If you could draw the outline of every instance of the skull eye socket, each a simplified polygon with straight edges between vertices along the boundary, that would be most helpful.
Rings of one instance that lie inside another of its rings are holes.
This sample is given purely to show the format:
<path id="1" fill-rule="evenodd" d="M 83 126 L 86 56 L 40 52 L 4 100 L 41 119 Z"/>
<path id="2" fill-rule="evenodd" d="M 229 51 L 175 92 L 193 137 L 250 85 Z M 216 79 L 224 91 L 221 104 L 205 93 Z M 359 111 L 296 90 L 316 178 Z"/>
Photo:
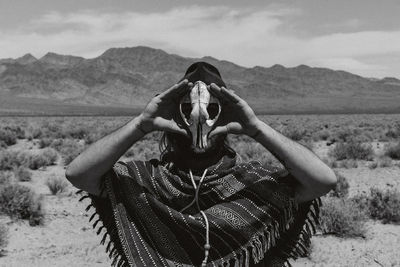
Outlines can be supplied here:
<path id="1" fill-rule="evenodd" d="M 190 119 L 190 115 L 192 110 L 192 106 L 191 103 L 182 103 L 181 106 L 181 110 L 186 119 Z"/>
<path id="2" fill-rule="evenodd" d="M 209 117 L 209 119 L 213 119 L 218 115 L 219 111 L 219 105 L 216 103 L 211 103 L 207 106 L 207 110 Z"/>

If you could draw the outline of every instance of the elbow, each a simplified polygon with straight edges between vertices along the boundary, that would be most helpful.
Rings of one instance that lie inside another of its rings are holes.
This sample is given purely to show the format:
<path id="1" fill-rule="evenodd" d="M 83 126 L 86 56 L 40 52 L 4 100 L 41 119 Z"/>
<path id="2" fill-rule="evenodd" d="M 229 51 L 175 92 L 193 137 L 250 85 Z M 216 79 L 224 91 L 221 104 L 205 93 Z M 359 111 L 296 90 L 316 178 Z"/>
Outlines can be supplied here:
<path id="1" fill-rule="evenodd" d="M 82 180 L 83 175 L 78 172 L 77 171 L 73 166 L 69 165 L 66 169 L 65 174 L 66 179 L 75 187 L 79 189 L 84 189 L 83 184 L 85 182 L 83 178 Z"/>
<path id="2" fill-rule="evenodd" d="M 321 190 L 323 194 L 326 194 L 332 190 L 334 190 L 335 189 L 338 182 L 337 176 L 333 170 L 329 168 L 329 169 L 324 177 L 323 182 L 321 186 Z"/>
<path id="3" fill-rule="evenodd" d="M 76 172 L 72 166 L 70 165 L 68 165 L 65 172 L 65 176 L 68 181 L 74 185 L 75 185 L 77 180 L 78 180 L 78 176 Z"/>

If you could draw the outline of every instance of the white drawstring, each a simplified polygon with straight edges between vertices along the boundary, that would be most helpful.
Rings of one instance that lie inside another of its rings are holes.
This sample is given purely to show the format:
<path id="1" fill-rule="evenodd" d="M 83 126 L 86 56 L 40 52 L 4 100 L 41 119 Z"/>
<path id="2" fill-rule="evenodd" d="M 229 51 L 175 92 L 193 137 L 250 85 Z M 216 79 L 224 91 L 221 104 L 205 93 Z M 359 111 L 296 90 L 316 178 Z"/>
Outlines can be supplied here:
<path id="1" fill-rule="evenodd" d="M 193 175 L 191 170 L 189 170 L 189 174 L 191 179 L 192 184 L 195 190 L 195 196 L 193 200 L 185 207 L 180 211 L 182 212 L 186 210 L 186 209 L 190 207 L 195 203 L 196 203 L 197 208 L 201 214 L 205 222 L 206 228 L 206 242 L 204 246 L 205 254 L 205 256 L 201 266 L 206 266 L 207 261 L 208 259 L 210 247 L 209 238 L 209 224 L 208 219 L 206 215 L 200 208 L 198 197 L 199 195 L 200 188 L 205 177 L 207 173 L 207 169 L 205 169 L 201 178 L 198 185 L 196 185 Z"/>

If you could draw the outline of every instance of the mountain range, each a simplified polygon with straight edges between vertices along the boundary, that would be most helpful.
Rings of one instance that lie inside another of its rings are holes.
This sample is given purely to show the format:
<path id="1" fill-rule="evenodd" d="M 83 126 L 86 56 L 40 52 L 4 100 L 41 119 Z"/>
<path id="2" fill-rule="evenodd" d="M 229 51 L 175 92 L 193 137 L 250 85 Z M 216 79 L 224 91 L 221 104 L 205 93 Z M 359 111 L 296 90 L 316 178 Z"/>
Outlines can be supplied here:
<path id="1" fill-rule="evenodd" d="M 249 69 L 231 62 L 210 57 L 190 58 L 167 53 L 163 50 L 140 46 L 127 48 L 111 48 L 98 57 L 89 59 L 67 55 L 61 55 L 49 52 L 39 60 L 29 53 L 17 59 L 0 59 L 0 115 L 86 115 L 100 114 L 105 115 L 131 114 L 142 109 L 152 96 L 166 89 L 181 79 L 189 65 L 197 61 L 209 62 L 217 67 L 227 85 L 254 107 L 257 112 L 266 114 L 299 113 L 400 113 L 400 80 L 392 77 L 377 79 L 363 77 L 347 72 L 301 65 L 288 68 L 277 64 L 270 67 L 255 66 Z"/>

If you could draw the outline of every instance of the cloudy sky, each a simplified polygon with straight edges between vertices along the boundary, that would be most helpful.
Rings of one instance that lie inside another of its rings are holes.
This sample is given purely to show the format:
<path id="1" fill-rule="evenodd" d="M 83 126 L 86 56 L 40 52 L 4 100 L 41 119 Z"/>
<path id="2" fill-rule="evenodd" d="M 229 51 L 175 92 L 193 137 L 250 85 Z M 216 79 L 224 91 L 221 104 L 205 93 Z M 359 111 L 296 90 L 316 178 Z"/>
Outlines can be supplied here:
<path id="1" fill-rule="evenodd" d="M 28 52 L 39 58 L 49 51 L 64 54 L 78 55 L 89 58 L 98 56 L 110 47 L 127 47 L 143 45 L 162 49 L 170 53 L 193 57 L 212 56 L 216 58 L 228 60 L 247 67 L 258 65 L 268 67 L 274 64 L 281 64 L 290 68 L 301 64 L 345 70 L 367 77 L 400 76 L 400 1 L 394 0 L 377 1 L 367 0 L 301 0 L 250 1 L 234 0 L 146 0 L 140 1 L 132 0 L 0 0 L 0 58 L 19 57 Z"/>

